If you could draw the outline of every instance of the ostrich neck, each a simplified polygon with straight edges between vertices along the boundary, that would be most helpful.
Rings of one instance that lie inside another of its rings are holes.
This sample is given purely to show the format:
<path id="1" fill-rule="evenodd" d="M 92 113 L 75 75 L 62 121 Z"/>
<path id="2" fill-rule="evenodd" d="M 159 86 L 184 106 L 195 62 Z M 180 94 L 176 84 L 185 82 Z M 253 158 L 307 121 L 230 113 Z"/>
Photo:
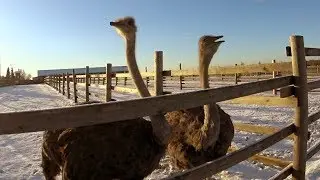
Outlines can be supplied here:
<path id="1" fill-rule="evenodd" d="M 141 75 L 137 65 L 135 53 L 135 36 L 134 38 L 129 40 L 127 38 L 126 43 L 126 57 L 128 68 L 134 83 L 141 97 L 147 97 L 151 96 L 149 92 L 149 91 L 144 83 Z M 153 132 L 156 137 L 157 142 L 162 145 L 167 145 L 169 137 L 171 133 L 171 129 L 163 114 L 159 114 L 159 115 L 150 116 L 151 123 L 153 130 Z"/>
<path id="2" fill-rule="evenodd" d="M 206 57 L 202 55 L 203 56 L 200 56 L 199 72 L 200 80 L 200 87 L 204 89 L 210 88 L 209 85 L 209 77 L 208 75 L 209 63 L 204 63 L 207 62 L 211 62 L 209 61 L 211 60 Z"/>
<path id="3" fill-rule="evenodd" d="M 134 83 L 141 97 L 146 97 L 150 96 L 150 94 L 147 88 L 144 83 L 141 75 L 136 61 L 135 50 L 135 36 L 134 38 L 129 40 L 127 38 L 126 43 L 126 57 L 128 68 Z"/>
<path id="4" fill-rule="evenodd" d="M 212 102 L 212 103 L 204 105 L 203 107 L 204 111 L 204 123 L 202 127 L 201 128 L 204 134 L 205 134 L 205 138 L 203 139 L 202 144 L 204 149 L 211 147 L 213 148 L 218 138 L 220 130 L 220 120 L 219 111 L 215 102 Z M 205 89 L 210 88 L 209 85 L 209 78 L 208 71 L 210 62 L 212 57 L 206 56 L 201 53 L 200 52 L 199 63 L 199 68 L 200 84 L 201 88 Z"/>

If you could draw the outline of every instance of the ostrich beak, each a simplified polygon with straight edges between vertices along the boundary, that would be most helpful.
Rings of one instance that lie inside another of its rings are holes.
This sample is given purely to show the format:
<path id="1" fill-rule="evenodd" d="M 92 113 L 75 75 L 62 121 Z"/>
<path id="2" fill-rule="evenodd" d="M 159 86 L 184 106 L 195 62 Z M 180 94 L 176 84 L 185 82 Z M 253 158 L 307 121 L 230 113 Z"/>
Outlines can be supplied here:
<path id="1" fill-rule="evenodd" d="M 118 27 L 121 23 L 122 22 L 116 22 L 112 21 L 111 23 L 110 21 L 110 26 Z"/>
<path id="2" fill-rule="evenodd" d="M 226 42 L 224 40 L 216 41 L 218 40 L 222 38 L 223 38 L 222 34 L 221 36 L 215 36 L 215 42 L 221 43 Z"/>

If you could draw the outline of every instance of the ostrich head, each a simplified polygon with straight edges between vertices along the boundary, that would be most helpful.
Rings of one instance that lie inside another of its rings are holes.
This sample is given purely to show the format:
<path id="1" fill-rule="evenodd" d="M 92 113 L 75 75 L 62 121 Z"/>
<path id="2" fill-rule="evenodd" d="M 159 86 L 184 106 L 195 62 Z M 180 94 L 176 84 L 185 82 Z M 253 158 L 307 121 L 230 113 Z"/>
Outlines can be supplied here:
<path id="1" fill-rule="evenodd" d="M 216 53 L 220 45 L 220 44 L 224 42 L 223 40 L 217 41 L 223 37 L 224 36 L 215 36 L 205 35 L 200 38 L 199 41 L 198 46 L 199 44 L 199 54 L 201 58 L 199 63 L 205 65 L 205 67 L 208 67 L 214 54 Z"/>
<path id="2" fill-rule="evenodd" d="M 115 20 L 117 21 L 110 22 L 110 25 L 116 28 L 118 34 L 123 37 L 123 38 L 127 40 L 131 40 L 135 38 L 135 34 L 137 30 L 137 28 L 135 24 L 135 21 L 133 17 L 125 17 L 123 18 Z"/>

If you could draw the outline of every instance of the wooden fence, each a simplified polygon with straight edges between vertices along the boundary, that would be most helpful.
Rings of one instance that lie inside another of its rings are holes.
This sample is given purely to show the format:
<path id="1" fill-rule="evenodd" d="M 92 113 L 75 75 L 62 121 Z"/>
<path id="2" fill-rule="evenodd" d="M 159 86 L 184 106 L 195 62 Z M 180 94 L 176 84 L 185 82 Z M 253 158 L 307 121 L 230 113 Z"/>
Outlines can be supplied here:
<path id="1" fill-rule="evenodd" d="M 281 77 L 284 73 L 284 72 L 276 68 L 280 67 L 287 66 L 287 63 L 281 63 L 281 66 L 275 66 L 272 70 L 272 66 L 268 66 L 271 64 L 262 64 L 259 66 L 267 67 L 273 71 L 271 73 L 267 72 L 255 72 L 260 69 L 254 69 L 250 70 L 246 68 L 244 70 L 239 67 L 239 72 L 246 72 L 250 74 L 246 74 L 236 73 L 233 75 L 229 73 L 225 74 L 212 74 L 209 76 L 211 82 L 232 82 L 236 84 L 243 82 L 251 82 L 259 80 L 264 80 L 277 77 Z M 197 86 L 196 81 L 199 81 L 199 76 L 197 72 L 192 75 L 191 76 L 188 70 L 179 72 L 177 71 L 163 71 L 163 88 L 168 89 L 178 86 L 180 90 Z M 117 74 L 111 74 L 112 89 L 122 92 L 133 92 L 137 93 L 134 87 L 132 80 L 129 73 L 119 73 Z M 76 76 L 76 82 L 85 84 L 87 79 L 88 79 L 89 84 L 87 84 L 88 87 L 93 84 L 101 85 L 105 85 L 106 81 L 107 81 L 106 74 L 89 74 L 79 75 Z M 143 72 L 142 75 L 146 85 L 149 88 L 155 88 L 155 72 Z M 63 74 L 59 74 L 61 75 L 56 75 L 46 78 L 46 83 L 52 86 L 52 80 L 58 81 L 62 81 L 63 77 L 67 76 Z M 320 73 L 313 73 L 316 67 L 318 72 L 319 72 L 318 67 L 314 66 L 309 66 L 307 70 L 308 70 L 308 79 L 314 79 L 314 76 L 320 76 Z M 275 96 L 278 92 L 278 90 L 274 89 L 273 92 Z M 165 94 L 170 93 L 170 91 L 164 91 Z M 57 81 L 56 85 L 58 89 L 59 84 Z M 276 63 L 274 59 L 272 64 Z M 86 91 L 89 95 L 91 93 Z M 73 83 L 73 80 L 69 81 Z"/>
<path id="2" fill-rule="evenodd" d="M 293 162 L 270 179 L 283 179 L 292 174 L 293 179 L 305 179 L 305 175 L 306 161 L 312 157 L 320 148 L 320 142 L 307 150 L 307 126 L 320 118 L 320 112 L 308 116 L 308 91 L 316 88 L 320 88 L 320 81 L 311 82 L 307 84 L 306 68 L 305 53 L 303 38 L 302 36 L 291 36 L 290 40 L 292 55 L 292 69 L 293 75 L 243 84 L 234 86 L 215 88 L 176 94 L 163 95 L 132 100 L 69 107 L 32 111 L 4 113 L 0 113 L 0 134 L 21 133 L 72 127 L 77 127 L 119 121 L 141 117 L 154 115 L 187 108 L 191 108 L 214 102 L 219 102 L 275 89 L 281 88 L 281 97 L 294 96 L 298 102 L 295 108 L 295 118 L 293 123 L 270 135 L 248 146 L 235 151 L 215 160 L 166 178 L 164 179 L 200 179 L 205 178 L 228 168 L 242 161 L 247 159 L 271 146 L 292 134 L 294 139 Z M 56 86 L 61 83 L 61 78 L 52 77 L 56 80 L 51 82 Z M 94 118 L 94 121 L 89 120 Z"/>

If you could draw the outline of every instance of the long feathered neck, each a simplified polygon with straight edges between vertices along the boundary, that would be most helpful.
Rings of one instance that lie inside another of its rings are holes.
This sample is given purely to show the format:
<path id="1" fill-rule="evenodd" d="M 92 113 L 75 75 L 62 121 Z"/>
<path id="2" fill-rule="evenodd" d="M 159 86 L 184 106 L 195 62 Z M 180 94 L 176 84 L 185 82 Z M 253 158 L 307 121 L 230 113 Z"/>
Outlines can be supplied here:
<path id="1" fill-rule="evenodd" d="M 203 107 L 204 111 L 204 121 L 203 125 L 201 129 L 204 134 L 203 140 L 201 144 L 204 149 L 211 147 L 213 148 L 218 138 L 220 130 L 220 118 L 218 110 L 216 105 L 213 101 L 212 103 L 204 105 Z M 205 89 L 210 88 L 209 85 L 209 78 L 208 71 L 210 62 L 213 56 L 206 53 L 200 48 L 199 51 L 199 68 L 200 84 L 201 88 Z"/>
<path id="2" fill-rule="evenodd" d="M 135 53 L 135 42 L 136 38 L 134 35 L 134 38 L 126 39 L 126 58 L 129 71 L 136 87 L 141 97 L 147 97 L 151 96 L 145 84 L 144 83 L 141 75 L 137 65 Z M 171 129 L 168 123 L 165 118 L 162 114 L 158 114 L 160 115 L 150 116 L 151 124 L 152 124 L 153 132 L 156 137 L 156 142 L 157 142 L 161 145 L 167 145 L 169 137 L 171 133 Z"/>
<path id="3" fill-rule="evenodd" d="M 210 88 L 209 83 L 209 75 L 208 77 L 209 72 L 208 71 L 209 67 L 209 63 L 205 63 L 207 62 L 210 62 L 210 58 L 212 57 L 205 56 L 204 53 L 199 52 L 199 71 L 200 83 L 200 87 L 204 89 Z"/>
<path id="4" fill-rule="evenodd" d="M 143 81 L 142 77 L 138 68 L 137 61 L 136 63 L 135 49 L 136 43 L 135 45 L 136 38 L 135 36 L 129 39 L 126 39 L 126 57 L 128 68 L 134 83 L 141 97 L 146 97 L 150 96 L 150 94 L 148 90 Z"/>

